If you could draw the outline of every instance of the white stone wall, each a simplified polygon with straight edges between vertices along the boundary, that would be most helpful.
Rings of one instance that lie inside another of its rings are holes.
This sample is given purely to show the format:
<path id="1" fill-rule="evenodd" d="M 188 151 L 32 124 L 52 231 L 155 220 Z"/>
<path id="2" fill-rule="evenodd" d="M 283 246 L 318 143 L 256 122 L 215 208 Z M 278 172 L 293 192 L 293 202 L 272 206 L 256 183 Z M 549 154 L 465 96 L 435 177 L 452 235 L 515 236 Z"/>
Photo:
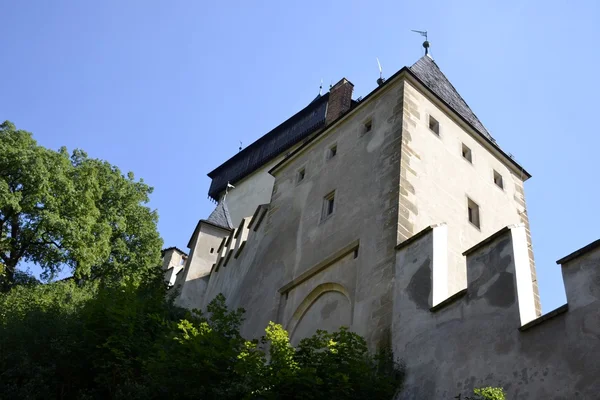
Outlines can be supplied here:
<path id="1" fill-rule="evenodd" d="M 235 188 L 228 191 L 226 202 L 229 210 L 234 228 L 238 226 L 243 218 L 252 216 L 258 205 L 269 203 L 271 196 L 275 178 L 267 172 L 280 161 L 282 157 L 278 157 L 251 174 L 240 181 L 234 183 Z"/>
<path id="2" fill-rule="evenodd" d="M 400 222 L 400 232 L 410 236 L 430 225 L 444 223 L 448 225 L 449 277 L 449 294 L 465 288 L 466 282 L 465 260 L 461 253 L 504 226 L 521 222 L 519 213 L 526 210 L 515 199 L 516 193 L 514 180 L 521 181 L 521 176 L 509 168 L 506 162 L 494 155 L 482 143 L 482 139 L 472 135 L 453 118 L 432 101 L 431 95 L 427 96 L 408 81 L 405 85 L 405 103 L 402 162 L 401 201 L 401 214 L 408 217 L 406 227 Z M 478 204 L 480 209 L 480 229 L 468 222 L 467 197 Z M 440 128 L 439 136 L 429 129 L 429 114 L 439 122 Z M 499 188 L 493 181 L 494 169 L 502 175 L 505 189 Z M 462 157 L 462 143 L 471 148 L 472 164 Z M 402 201 L 407 201 L 408 207 L 402 207 Z"/>

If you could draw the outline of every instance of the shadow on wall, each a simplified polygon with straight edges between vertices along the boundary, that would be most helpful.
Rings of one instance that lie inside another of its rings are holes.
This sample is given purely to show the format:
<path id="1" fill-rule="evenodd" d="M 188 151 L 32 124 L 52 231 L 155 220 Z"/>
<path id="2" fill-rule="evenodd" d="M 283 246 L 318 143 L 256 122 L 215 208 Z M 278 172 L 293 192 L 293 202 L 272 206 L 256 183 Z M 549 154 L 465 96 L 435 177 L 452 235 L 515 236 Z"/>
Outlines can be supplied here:
<path id="1" fill-rule="evenodd" d="M 467 288 L 438 302 L 433 302 L 436 287 L 444 286 L 438 281 L 446 272 L 435 270 L 448 265 L 438 258 L 446 255 L 435 252 L 436 242 L 435 231 L 443 226 L 430 227 L 398 247 L 394 296 L 393 351 L 408 362 L 406 388 L 400 399 L 427 398 L 452 398 L 457 392 L 485 386 L 503 386 L 509 398 L 569 398 L 574 395 L 583 398 L 596 398 L 600 388 L 598 354 L 600 346 L 600 240 L 561 260 L 568 304 L 536 319 L 525 231 L 525 226 L 516 225 L 503 229 L 465 252 L 468 278 Z"/>

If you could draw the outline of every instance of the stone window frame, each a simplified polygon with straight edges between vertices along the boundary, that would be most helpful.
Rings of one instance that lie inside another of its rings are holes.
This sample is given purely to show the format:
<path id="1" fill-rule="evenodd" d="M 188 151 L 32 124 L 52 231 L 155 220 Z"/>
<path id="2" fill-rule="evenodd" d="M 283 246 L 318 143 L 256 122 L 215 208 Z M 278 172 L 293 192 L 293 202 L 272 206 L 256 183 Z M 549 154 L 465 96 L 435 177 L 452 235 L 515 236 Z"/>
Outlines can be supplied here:
<path id="1" fill-rule="evenodd" d="M 361 123 L 361 130 L 360 137 L 361 137 L 371 132 L 373 132 L 374 128 L 374 119 L 372 115 L 370 115 L 364 119 Z"/>
<path id="2" fill-rule="evenodd" d="M 322 207 L 321 212 L 321 224 L 329 219 L 334 215 L 337 208 L 336 203 L 336 190 L 333 190 L 323 197 Z M 329 210 L 331 206 L 331 212 Z M 332 207 L 331 205 L 332 202 Z"/>
<path id="3" fill-rule="evenodd" d="M 337 156 L 339 148 L 337 142 L 333 142 L 335 143 L 330 144 L 327 148 L 325 157 L 326 161 L 329 161 Z"/>
<path id="4" fill-rule="evenodd" d="M 468 162 L 472 165 L 474 164 L 473 159 L 473 153 L 472 149 L 463 142 L 461 142 L 461 149 L 460 147 L 461 155 L 462 159 Z M 465 150 L 466 148 L 466 152 L 465 154 Z"/>
<path id="5" fill-rule="evenodd" d="M 295 179 L 294 177 L 296 186 L 297 185 L 299 185 L 302 183 L 306 180 L 306 169 L 307 171 L 306 165 L 302 165 L 302 166 L 297 169 L 296 168 Z"/>
<path id="6" fill-rule="evenodd" d="M 432 114 L 428 113 L 426 114 L 427 120 L 426 119 L 427 126 L 429 131 L 436 135 L 439 139 L 440 138 L 442 133 L 441 124 L 438 118 L 435 118 Z M 431 124 L 431 120 L 435 121 L 435 125 L 437 128 L 437 130 L 432 129 Z"/>
<path id="7" fill-rule="evenodd" d="M 481 231 L 482 221 L 482 216 L 481 207 L 478 202 L 476 202 L 471 196 L 467 195 L 466 196 L 467 220 L 471 226 L 480 231 Z M 471 203 L 476 206 L 476 218 L 473 217 L 469 210 L 472 209 Z M 475 219 L 475 222 L 472 221 L 472 219 Z"/>
<path id="8" fill-rule="evenodd" d="M 494 184 L 497 188 L 503 191 L 505 191 L 504 180 L 504 178 L 502 174 L 496 170 L 497 169 L 492 168 L 492 180 Z M 497 177 L 501 178 L 500 179 L 500 184 L 497 183 Z"/>

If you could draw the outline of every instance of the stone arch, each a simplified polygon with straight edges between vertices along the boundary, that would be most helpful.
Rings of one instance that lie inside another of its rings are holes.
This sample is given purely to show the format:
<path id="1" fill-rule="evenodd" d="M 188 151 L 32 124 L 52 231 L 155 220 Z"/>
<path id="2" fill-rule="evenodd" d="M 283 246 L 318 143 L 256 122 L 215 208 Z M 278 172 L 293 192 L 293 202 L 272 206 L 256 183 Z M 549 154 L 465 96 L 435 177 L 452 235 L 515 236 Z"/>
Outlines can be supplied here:
<path id="1" fill-rule="evenodd" d="M 304 317 L 311 308 L 319 299 L 328 294 L 331 293 L 341 294 L 347 301 L 349 309 L 349 316 L 348 325 L 352 325 L 353 315 L 353 303 L 349 293 L 344 286 L 337 283 L 330 282 L 328 283 L 324 283 L 319 285 L 310 292 L 300 304 L 297 308 L 287 325 L 287 329 L 290 335 L 290 338 L 294 338 L 294 336 L 298 327 L 301 323 Z"/>

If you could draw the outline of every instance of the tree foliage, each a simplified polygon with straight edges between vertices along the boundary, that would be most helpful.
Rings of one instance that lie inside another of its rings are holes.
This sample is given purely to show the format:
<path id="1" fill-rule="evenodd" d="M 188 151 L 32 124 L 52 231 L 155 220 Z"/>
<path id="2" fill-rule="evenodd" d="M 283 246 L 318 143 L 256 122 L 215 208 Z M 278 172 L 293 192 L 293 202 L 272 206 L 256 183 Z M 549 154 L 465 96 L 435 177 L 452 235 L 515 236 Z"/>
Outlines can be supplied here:
<path id="1" fill-rule="evenodd" d="M 0 291 L 6 291 L 16 283 L 19 262 L 35 263 L 41 267 L 45 278 L 53 277 L 63 266 L 69 266 L 77 278 L 101 278 L 106 281 L 120 281 L 125 277 L 139 281 L 140 277 L 159 263 L 162 242 L 156 230 L 157 213 L 146 207 L 152 189 L 141 180 L 136 181 L 132 173 L 124 176 L 117 167 L 100 160 L 89 158 L 85 152 L 76 149 L 69 155 L 65 148 L 55 151 L 39 146 L 30 133 L 18 129 L 8 121 L 0 124 Z"/>
<path id="2" fill-rule="evenodd" d="M 291 346 L 286 331 L 279 325 L 270 323 L 263 338 L 249 341 L 240 335 L 239 327 L 243 320 L 243 310 L 228 310 L 223 296 L 218 296 L 209 306 L 206 314 L 193 314 L 173 306 L 159 275 L 140 286 L 129 284 L 118 287 L 88 283 L 82 286 L 70 281 L 16 288 L 0 297 L 0 397 L 26 399 L 56 398 L 61 399 L 159 399 L 170 398 L 193 399 L 391 399 L 400 386 L 404 371 L 388 352 L 370 356 L 363 338 L 345 329 L 330 333 L 321 331 L 301 342 L 297 348 Z"/>

